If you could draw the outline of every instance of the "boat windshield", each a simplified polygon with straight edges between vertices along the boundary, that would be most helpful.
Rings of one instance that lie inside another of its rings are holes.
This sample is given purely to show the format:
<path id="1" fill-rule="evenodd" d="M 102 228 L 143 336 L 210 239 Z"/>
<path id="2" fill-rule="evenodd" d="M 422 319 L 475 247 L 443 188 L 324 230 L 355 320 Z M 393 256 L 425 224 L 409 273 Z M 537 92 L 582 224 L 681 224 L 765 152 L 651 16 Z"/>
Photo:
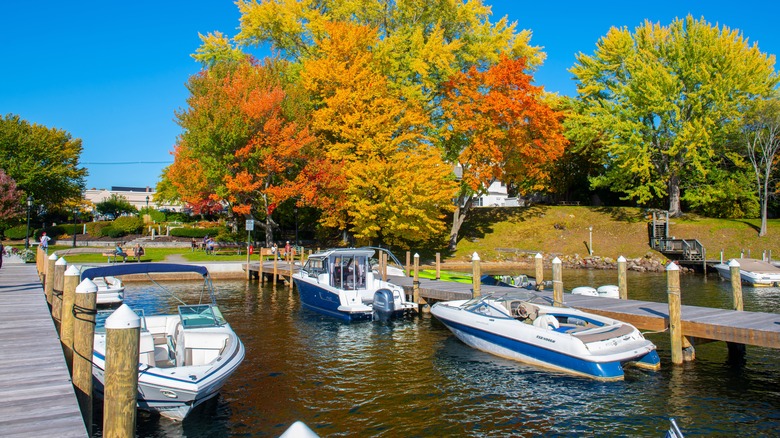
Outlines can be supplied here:
<path id="1" fill-rule="evenodd" d="M 488 301 L 493 305 L 504 305 L 508 302 L 518 301 L 529 302 L 538 302 L 544 299 L 531 292 L 511 290 L 511 292 L 503 293 L 487 294 L 476 297 L 463 303 L 461 307 L 468 310 L 474 310 Z"/>
<path id="2" fill-rule="evenodd" d="M 338 253 L 330 257 L 333 268 L 331 275 L 331 285 L 334 287 L 347 290 L 366 289 L 366 274 L 369 270 L 368 260 L 370 256 L 362 254 Z"/>
<path id="3" fill-rule="evenodd" d="M 113 313 L 115 309 L 109 310 L 98 310 L 95 315 L 95 333 L 105 333 L 105 322 L 108 317 Z M 141 330 L 142 332 L 147 331 L 146 321 L 143 309 L 132 309 L 140 318 Z"/>
<path id="4" fill-rule="evenodd" d="M 200 305 L 181 305 L 178 307 L 181 320 L 183 327 L 188 328 L 217 327 L 224 325 L 226 321 L 217 307 L 210 304 L 202 304 Z"/>
<path id="5" fill-rule="evenodd" d="M 317 278 L 320 274 L 327 273 L 328 270 L 327 265 L 327 259 L 322 257 L 310 257 L 305 264 L 302 270 L 306 272 L 309 277 Z"/>

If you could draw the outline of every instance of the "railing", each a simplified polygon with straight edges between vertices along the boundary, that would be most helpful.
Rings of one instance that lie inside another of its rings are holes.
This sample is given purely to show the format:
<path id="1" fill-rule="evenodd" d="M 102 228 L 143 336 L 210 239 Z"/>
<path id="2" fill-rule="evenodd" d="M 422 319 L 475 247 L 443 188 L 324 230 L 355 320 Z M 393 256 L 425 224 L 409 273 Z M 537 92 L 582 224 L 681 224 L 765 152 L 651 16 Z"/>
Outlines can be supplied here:
<path id="1" fill-rule="evenodd" d="M 681 254 L 683 260 L 701 260 L 705 259 L 705 248 L 697 239 L 652 239 L 652 248 L 664 254 Z"/>

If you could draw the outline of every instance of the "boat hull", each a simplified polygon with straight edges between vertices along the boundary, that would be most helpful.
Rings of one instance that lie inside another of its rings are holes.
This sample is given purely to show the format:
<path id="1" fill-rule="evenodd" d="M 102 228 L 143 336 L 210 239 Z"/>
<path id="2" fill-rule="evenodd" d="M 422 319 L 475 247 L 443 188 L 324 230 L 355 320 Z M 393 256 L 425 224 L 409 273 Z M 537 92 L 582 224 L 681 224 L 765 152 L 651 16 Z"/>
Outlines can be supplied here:
<path id="1" fill-rule="evenodd" d="M 352 321 L 371 320 L 373 315 L 373 310 L 367 307 L 363 310 L 357 310 L 349 311 L 342 306 L 339 295 L 325 288 L 302 280 L 294 277 L 295 284 L 298 290 L 302 306 L 306 308 L 322 314 L 338 318 L 347 321 Z"/>
<path id="2" fill-rule="evenodd" d="M 498 356 L 541 367 L 602 380 L 619 380 L 624 378 L 623 366 L 627 363 L 636 363 L 645 368 L 656 369 L 660 366 L 660 359 L 650 341 L 636 342 L 623 351 L 606 354 L 587 354 L 585 349 L 575 345 L 567 345 L 565 337 L 553 331 L 537 330 L 529 326 L 517 331 L 513 324 L 523 324 L 511 319 L 502 320 L 477 316 L 467 311 L 449 308 L 438 303 L 432 307 L 432 313 L 459 339 L 470 347 Z"/>
<path id="3" fill-rule="evenodd" d="M 780 287 L 780 272 L 753 271 L 740 269 L 740 279 L 741 283 L 750 287 Z M 714 266 L 722 279 L 730 281 L 731 277 L 730 267 L 726 263 L 721 263 Z M 766 265 L 763 269 L 775 271 L 778 269 L 769 263 L 761 262 Z M 741 265 L 757 264 L 757 261 L 752 261 L 746 262 L 745 259 L 741 259 Z"/>
<path id="4" fill-rule="evenodd" d="M 217 360 L 207 365 L 166 368 L 162 368 L 139 364 L 137 406 L 141 409 L 154 412 L 171 419 L 181 421 L 196 407 L 217 395 L 222 387 L 243 360 L 245 353 L 244 345 L 235 337 L 234 341 L 229 343 L 223 355 Z M 94 389 L 98 397 L 103 398 L 105 375 L 105 355 L 96 349 L 93 353 L 93 373 Z M 100 335 L 96 335 L 96 342 L 101 344 Z"/>

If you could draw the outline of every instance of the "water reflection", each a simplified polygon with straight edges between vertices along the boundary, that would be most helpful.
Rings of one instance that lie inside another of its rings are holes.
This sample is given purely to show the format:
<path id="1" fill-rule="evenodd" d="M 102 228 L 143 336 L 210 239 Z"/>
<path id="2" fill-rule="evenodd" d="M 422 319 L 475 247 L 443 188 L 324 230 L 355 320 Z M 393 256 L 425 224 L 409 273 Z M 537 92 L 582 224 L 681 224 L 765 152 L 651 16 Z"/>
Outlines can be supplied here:
<path id="1" fill-rule="evenodd" d="M 688 435 L 774 435 L 780 426 L 780 382 L 777 350 L 749 347 L 744 366 L 730 365 L 724 343 L 697 345 L 697 360 L 677 367 L 670 364 L 668 335 L 664 333 L 647 335 L 658 346 L 663 365 L 659 373 L 627 368 L 624 382 L 602 382 L 551 372 L 500 358 L 466 347 L 430 314 L 408 321 L 345 323 L 300 308 L 296 292 L 246 281 L 221 281 L 216 283 L 221 310 L 246 345 L 246 359 L 217 398 L 180 423 L 147 414 L 139 414 L 138 435 L 155 437 L 278 436 L 296 420 L 301 420 L 322 436 L 531 436 L 535 435 L 634 436 L 661 436 L 667 427 L 671 415 Z M 681 282 L 683 304 L 731 307 L 730 285 L 712 276 L 704 282 L 701 276 L 682 275 Z M 629 273 L 629 298 L 666 302 L 666 275 Z M 128 283 L 127 304 L 164 311 L 174 309 L 177 303 L 142 283 Z M 779 312 L 780 290 L 744 288 L 745 310 Z M 616 284 L 615 271 L 564 271 L 564 286 Z M 184 291 L 189 286 L 173 283 L 165 286 Z"/>

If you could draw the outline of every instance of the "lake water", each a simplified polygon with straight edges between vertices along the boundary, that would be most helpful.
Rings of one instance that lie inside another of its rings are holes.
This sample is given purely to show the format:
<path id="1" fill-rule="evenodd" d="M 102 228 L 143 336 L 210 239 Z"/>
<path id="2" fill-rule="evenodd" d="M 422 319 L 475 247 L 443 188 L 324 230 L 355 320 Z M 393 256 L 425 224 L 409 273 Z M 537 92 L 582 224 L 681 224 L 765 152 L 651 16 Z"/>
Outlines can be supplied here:
<path id="1" fill-rule="evenodd" d="M 183 423 L 139 412 L 137 434 L 143 437 L 169 437 L 278 436 L 295 421 L 300 419 L 321 436 L 382 436 L 662 436 L 668 428 L 668 417 L 674 417 L 687 436 L 780 436 L 780 367 L 778 350 L 748 347 L 745 364 L 730 363 L 724 343 L 712 343 L 696 347 L 696 361 L 680 366 L 671 365 L 668 333 L 646 335 L 657 344 L 663 367 L 658 373 L 628 368 L 624 382 L 602 382 L 550 372 L 476 351 L 462 344 L 430 314 L 411 320 L 386 323 L 370 322 L 348 324 L 301 309 L 297 294 L 282 286 L 262 288 L 257 281 L 217 281 L 218 301 L 224 314 L 246 346 L 246 359 L 215 400 L 194 411 Z M 729 283 L 692 274 L 681 276 L 682 304 L 727 308 L 732 304 Z M 666 302 L 666 274 L 629 273 L 629 298 Z M 128 283 L 127 304 L 153 311 L 175 309 L 175 302 L 143 283 Z M 780 289 L 744 289 L 745 310 L 780 312 Z M 616 271 L 564 271 L 564 286 L 616 284 Z M 164 284 L 173 290 L 197 284 Z"/>

